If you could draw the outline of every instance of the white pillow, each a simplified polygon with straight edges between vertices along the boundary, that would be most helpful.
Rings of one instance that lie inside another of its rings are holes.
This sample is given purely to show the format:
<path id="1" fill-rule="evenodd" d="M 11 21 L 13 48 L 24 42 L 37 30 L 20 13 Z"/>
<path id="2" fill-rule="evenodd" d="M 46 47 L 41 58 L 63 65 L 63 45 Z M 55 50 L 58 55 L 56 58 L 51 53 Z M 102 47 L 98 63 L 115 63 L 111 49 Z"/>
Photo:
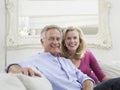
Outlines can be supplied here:
<path id="1" fill-rule="evenodd" d="M 16 77 L 11 74 L 1 73 L 0 74 L 0 90 L 26 90 L 26 89 L 21 81 Z"/>
<path id="2" fill-rule="evenodd" d="M 4 73 L 0 73 L 0 90 L 52 90 L 52 87 L 50 83 L 46 78 L 46 77 L 41 74 L 43 76 L 41 77 L 31 77 L 21 74 L 9 74 L 11 73 L 8 74 Z"/>
<path id="3" fill-rule="evenodd" d="M 26 88 L 28 90 L 52 90 L 52 87 L 50 83 L 44 76 L 40 77 L 31 77 L 21 74 L 17 74 L 16 76 L 20 79 Z"/>

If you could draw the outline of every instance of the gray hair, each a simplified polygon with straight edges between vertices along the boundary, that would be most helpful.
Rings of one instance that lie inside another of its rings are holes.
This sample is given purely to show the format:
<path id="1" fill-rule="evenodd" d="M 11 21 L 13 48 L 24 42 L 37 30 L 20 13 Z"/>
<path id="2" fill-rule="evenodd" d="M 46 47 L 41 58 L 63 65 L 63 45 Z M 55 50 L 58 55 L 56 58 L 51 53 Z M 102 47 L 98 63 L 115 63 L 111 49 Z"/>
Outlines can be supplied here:
<path id="1" fill-rule="evenodd" d="M 48 25 L 44 27 L 41 32 L 41 37 L 40 35 L 41 39 L 45 38 L 46 32 L 50 30 L 51 29 L 55 29 L 59 31 L 61 35 L 62 38 L 62 30 L 59 26 L 55 25 Z"/>

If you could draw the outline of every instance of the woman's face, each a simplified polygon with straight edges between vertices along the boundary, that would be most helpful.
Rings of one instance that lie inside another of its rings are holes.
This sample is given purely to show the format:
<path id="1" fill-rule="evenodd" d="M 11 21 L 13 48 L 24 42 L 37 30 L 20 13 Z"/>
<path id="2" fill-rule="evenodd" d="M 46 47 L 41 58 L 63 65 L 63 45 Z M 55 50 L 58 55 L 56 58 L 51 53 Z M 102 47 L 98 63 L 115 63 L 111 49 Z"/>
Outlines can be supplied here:
<path id="1" fill-rule="evenodd" d="M 74 51 L 75 53 L 80 43 L 78 31 L 74 30 L 76 31 L 69 31 L 66 33 L 65 40 L 65 44 L 67 48 L 69 51 L 74 53 Z"/>

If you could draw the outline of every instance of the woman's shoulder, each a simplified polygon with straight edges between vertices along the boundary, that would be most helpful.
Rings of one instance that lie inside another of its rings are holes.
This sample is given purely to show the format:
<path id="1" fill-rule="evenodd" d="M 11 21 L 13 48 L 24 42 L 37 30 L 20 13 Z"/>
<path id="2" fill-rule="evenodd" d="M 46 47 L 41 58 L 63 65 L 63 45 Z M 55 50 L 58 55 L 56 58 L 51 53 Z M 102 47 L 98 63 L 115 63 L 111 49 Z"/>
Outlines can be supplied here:
<path id="1" fill-rule="evenodd" d="M 89 49 L 87 49 L 86 52 L 86 57 L 88 57 L 92 62 L 96 62 L 97 60 L 95 56 L 91 50 Z"/>
<path id="2" fill-rule="evenodd" d="M 85 54 L 84 58 L 90 58 L 88 59 L 92 58 L 93 59 L 95 57 L 93 53 L 90 49 L 87 49 Z"/>
<path id="3" fill-rule="evenodd" d="M 86 54 L 92 54 L 92 51 L 89 49 L 87 49 L 86 52 Z"/>

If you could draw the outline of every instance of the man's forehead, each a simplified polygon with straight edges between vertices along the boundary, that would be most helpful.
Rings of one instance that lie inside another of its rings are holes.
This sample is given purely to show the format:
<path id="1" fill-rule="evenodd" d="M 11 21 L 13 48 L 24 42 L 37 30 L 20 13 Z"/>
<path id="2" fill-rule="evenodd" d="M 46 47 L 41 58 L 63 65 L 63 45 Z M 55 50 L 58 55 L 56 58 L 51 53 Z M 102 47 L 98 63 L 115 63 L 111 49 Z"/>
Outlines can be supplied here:
<path id="1" fill-rule="evenodd" d="M 60 38 L 61 39 L 60 33 L 59 35 L 57 34 L 49 34 L 51 35 L 46 35 L 46 38 Z"/>
<path id="2" fill-rule="evenodd" d="M 56 35 L 61 36 L 61 34 L 59 30 L 55 29 L 51 29 L 47 31 L 46 34 L 47 35 Z"/>

